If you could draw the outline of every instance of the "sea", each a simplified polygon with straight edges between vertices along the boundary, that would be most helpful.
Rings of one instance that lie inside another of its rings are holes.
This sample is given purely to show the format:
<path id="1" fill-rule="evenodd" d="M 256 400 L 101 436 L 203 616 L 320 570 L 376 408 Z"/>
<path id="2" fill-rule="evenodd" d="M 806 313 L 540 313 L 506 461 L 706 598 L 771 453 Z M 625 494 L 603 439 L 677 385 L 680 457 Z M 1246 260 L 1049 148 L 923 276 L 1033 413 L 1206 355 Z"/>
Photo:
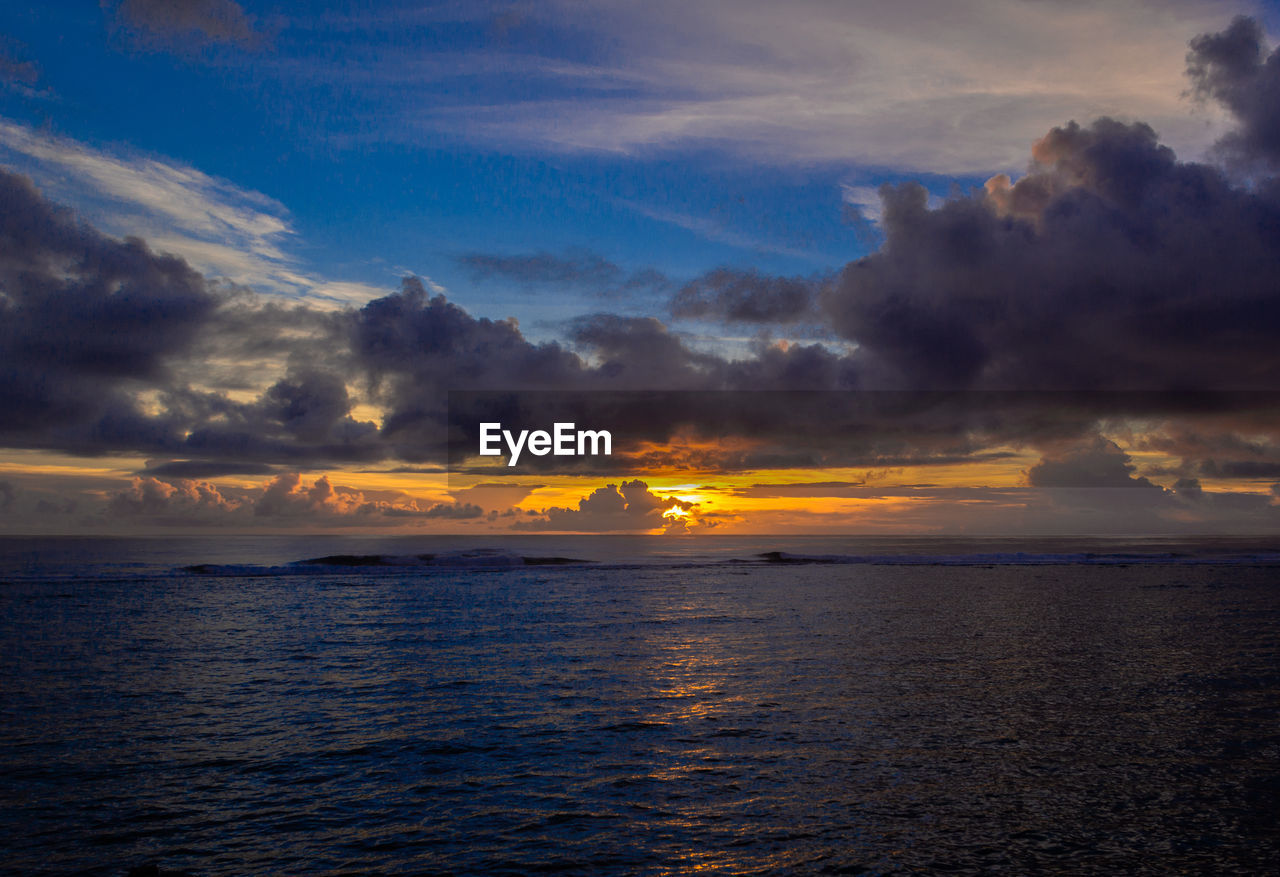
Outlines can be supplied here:
<path id="1" fill-rule="evenodd" d="M 0 538 L 0 874 L 269 875 L 1264 874 L 1280 860 L 1280 540 L 546 536 L 519 538 L 216 537 L 152 539 Z"/>

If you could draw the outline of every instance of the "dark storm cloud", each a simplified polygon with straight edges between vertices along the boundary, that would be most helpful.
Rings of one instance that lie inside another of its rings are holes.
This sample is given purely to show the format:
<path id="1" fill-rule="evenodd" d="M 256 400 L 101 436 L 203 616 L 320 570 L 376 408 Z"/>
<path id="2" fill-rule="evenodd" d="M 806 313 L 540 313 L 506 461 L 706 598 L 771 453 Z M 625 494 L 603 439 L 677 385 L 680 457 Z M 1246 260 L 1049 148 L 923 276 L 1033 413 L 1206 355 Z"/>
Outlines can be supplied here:
<path id="1" fill-rule="evenodd" d="M 1263 29 L 1257 21 L 1238 16 L 1224 32 L 1199 36 L 1191 42 L 1191 50 L 1188 56 L 1188 73 L 1197 97 L 1217 100 L 1232 112 L 1240 126 L 1219 143 L 1229 157 L 1250 161 L 1260 161 L 1274 168 L 1280 165 L 1280 48 L 1266 54 Z"/>
<path id="2" fill-rule="evenodd" d="M 709 272 L 682 286 L 671 299 L 669 306 L 672 316 L 680 318 L 704 318 L 733 323 L 789 324 L 815 319 L 814 303 L 817 294 L 830 278 L 775 277 L 762 274 L 756 271 L 720 268 Z"/>
<path id="3" fill-rule="evenodd" d="M 381 433 L 395 448 L 398 456 L 416 462 L 439 456 L 444 447 L 447 392 L 452 389 L 558 388 L 577 385 L 585 371 L 579 356 L 555 343 L 533 344 L 525 339 L 513 321 L 478 320 L 442 296 L 430 297 L 419 279 L 407 277 L 399 293 L 373 301 L 349 316 L 349 334 L 354 363 L 366 375 L 369 394 L 387 408 Z"/>
<path id="4" fill-rule="evenodd" d="M 1280 348 L 1273 342 L 1280 328 L 1280 202 L 1263 191 L 1236 187 L 1214 167 L 1179 162 L 1147 126 L 1102 119 L 1086 128 L 1073 123 L 1053 130 L 1035 145 L 1033 170 L 1015 184 L 997 177 L 982 191 L 929 210 L 924 189 L 915 184 L 883 189 L 886 242 L 881 251 L 849 265 L 823 303 L 837 331 L 859 345 L 866 372 L 901 386 L 1072 389 L 1261 389 L 1280 385 Z"/>
<path id="5" fill-rule="evenodd" d="M 1136 466 L 1130 462 L 1129 455 L 1113 442 L 1099 437 L 1086 446 L 1074 448 L 1055 456 L 1044 458 L 1027 472 L 1027 482 L 1034 487 L 1067 488 L 1157 487 L 1145 477 L 1135 477 Z"/>
<path id="6" fill-rule="evenodd" d="M 275 363 L 283 358 L 294 372 L 325 370 L 349 374 L 353 369 L 349 347 L 349 319 L 341 312 L 316 310 L 304 303 L 265 299 L 245 289 L 223 287 L 219 291 L 219 306 L 189 347 L 184 358 L 175 364 L 180 378 L 188 383 L 196 382 L 222 390 L 251 390 L 261 385 L 264 363 Z"/>
<path id="7" fill-rule="evenodd" d="M 152 252 L 142 240 L 109 238 L 43 198 L 26 178 L 0 170 L 0 434 L 6 446 L 59 449 L 84 454 L 130 451 L 222 461 L 238 460 L 242 465 L 383 459 L 387 454 L 374 426 L 349 416 L 355 401 L 334 369 L 347 365 L 347 325 L 339 318 L 295 306 L 266 304 L 240 291 L 214 287 L 180 258 Z M 254 388 L 260 379 L 221 363 L 285 358 L 288 372 L 252 401 L 235 401 L 221 390 Z M 206 389 L 191 387 L 199 379 Z"/>
<path id="8" fill-rule="evenodd" d="M 191 427 L 182 449 L 217 459 L 233 457 L 263 461 L 300 463 L 310 461 L 373 461 L 385 458 L 386 452 L 374 423 L 356 420 L 349 414 L 354 404 L 341 378 L 329 372 L 292 373 L 270 386 L 254 404 L 233 403 L 222 395 L 186 393 L 183 400 Z M 176 402 L 177 393 L 168 398 Z"/>
<path id="9" fill-rule="evenodd" d="M 1199 470 L 1201 475 L 1207 477 L 1232 479 L 1269 480 L 1280 479 L 1280 460 L 1205 460 L 1200 463 Z"/>
<path id="10" fill-rule="evenodd" d="M 260 43 L 261 35 L 255 28 L 252 20 L 240 5 L 232 0 L 121 0 L 113 5 L 116 21 L 145 42 L 162 44 L 174 47 L 223 43 L 252 47 Z"/>
<path id="11" fill-rule="evenodd" d="M 850 390 L 857 388 L 862 382 L 861 364 L 853 357 L 832 352 L 820 344 L 789 344 L 785 346 L 762 344 L 753 351 L 753 356 L 729 362 L 724 365 L 724 386 L 738 390 L 754 391 L 805 390 L 811 391 Z"/>
<path id="12" fill-rule="evenodd" d="M 139 239 L 113 240 L 78 222 L 72 214 L 47 202 L 26 178 L 0 170 L 0 344 L 0 438 L 12 446 L 44 446 L 53 443 L 72 448 L 166 447 L 177 441 L 173 423 L 144 415 L 128 390 L 134 386 L 164 384 L 170 359 L 187 349 L 218 305 L 204 278 L 179 259 L 154 253 Z"/>
<path id="13" fill-rule="evenodd" d="M 1222 406 L 1195 411 L 1193 417 L 1148 418 L 1142 430 L 1129 441 L 1130 450 L 1179 459 L 1174 464 L 1146 467 L 1149 475 L 1241 479 L 1269 478 L 1268 471 L 1280 471 L 1280 394 L 1274 393 L 1224 394 Z"/>
<path id="14" fill-rule="evenodd" d="M 206 479 L 230 475 L 258 475 L 269 474 L 274 470 L 271 465 L 253 462 L 208 460 L 176 460 L 161 462 L 151 460 L 141 474 L 167 480 L 182 479 L 191 480 Z"/>
<path id="15" fill-rule="evenodd" d="M 599 364 L 595 375 L 601 385 L 625 389 L 692 389 L 706 387 L 708 382 L 717 380 L 723 363 L 718 357 L 695 352 L 658 320 L 651 317 L 627 317 L 610 314 L 597 314 L 575 320 L 570 327 L 570 337 L 580 347 L 588 351 Z"/>
<path id="16" fill-rule="evenodd" d="M 368 303 L 350 317 L 351 344 L 358 363 L 367 371 L 375 387 L 391 401 L 406 404 L 416 396 L 416 385 L 429 392 L 452 388 L 555 388 L 576 382 L 584 369 L 576 355 L 555 343 L 534 344 L 525 339 L 513 320 L 477 319 L 439 295 L 431 298 L 418 278 L 406 278 L 400 292 Z"/>

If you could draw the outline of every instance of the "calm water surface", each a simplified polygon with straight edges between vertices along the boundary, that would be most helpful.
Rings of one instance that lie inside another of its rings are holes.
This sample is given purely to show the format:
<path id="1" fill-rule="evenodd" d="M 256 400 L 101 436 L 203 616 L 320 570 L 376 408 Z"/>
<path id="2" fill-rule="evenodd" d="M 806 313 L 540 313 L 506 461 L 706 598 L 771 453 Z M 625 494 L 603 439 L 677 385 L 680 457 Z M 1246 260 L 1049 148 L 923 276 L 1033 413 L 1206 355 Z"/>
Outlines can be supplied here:
<path id="1" fill-rule="evenodd" d="M 1262 874 L 1280 858 L 1280 567 L 1262 563 L 735 564 L 694 551 L 623 562 L 618 542 L 606 564 L 499 568 L 434 567 L 186 574 L 170 564 L 207 561 L 277 563 L 310 555 L 295 545 L 202 547 L 68 542 L 34 548 L 8 544 L 0 595 L 0 840 L 8 873 L 120 874 L 147 861 L 196 874 L 480 874 L 885 873 Z"/>

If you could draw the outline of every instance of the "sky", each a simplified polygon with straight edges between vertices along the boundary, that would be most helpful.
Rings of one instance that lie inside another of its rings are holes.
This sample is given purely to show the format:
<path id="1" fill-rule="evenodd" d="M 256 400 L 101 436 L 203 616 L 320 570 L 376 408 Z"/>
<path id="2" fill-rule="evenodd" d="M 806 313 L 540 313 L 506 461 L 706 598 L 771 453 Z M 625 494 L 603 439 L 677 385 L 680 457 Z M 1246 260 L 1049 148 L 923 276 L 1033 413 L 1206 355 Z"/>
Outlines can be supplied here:
<path id="1" fill-rule="evenodd" d="M 1280 56 L 1280 4 L 1243 1 L 795 0 L 293 3 L 222 0 L 54 2 L 0 7 L 0 534 L 249 532 L 598 533 L 1274 534 L 1280 530 Z M 548 429 L 559 415 L 614 434 L 610 458 L 523 457 L 519 466 L 469 451 L 480 419 L 495 410 L 521 428 Z"/>

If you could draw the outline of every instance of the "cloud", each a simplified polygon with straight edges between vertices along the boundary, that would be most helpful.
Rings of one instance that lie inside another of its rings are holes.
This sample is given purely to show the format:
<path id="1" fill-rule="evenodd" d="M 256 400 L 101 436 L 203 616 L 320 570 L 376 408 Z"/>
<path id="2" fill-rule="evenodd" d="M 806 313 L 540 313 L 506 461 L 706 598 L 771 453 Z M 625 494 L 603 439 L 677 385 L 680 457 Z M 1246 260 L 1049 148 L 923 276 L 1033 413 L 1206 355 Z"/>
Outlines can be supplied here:
<path id="1" fill-rule="evenodd" d="M 490 512 L 506 512 L 521 502 L 536 490 L 546 486 L 541 484 L 508 484 L 500 482 L 483 482 L 463 489 L 451 491 L 454 501 L 463 505 L 476 505 Z"/>
<path id="2" fill-rule="evenodd" d="M 652 269 L 630 272 L 597 254 L 587 251 L 568 251 L 560 255 L 543 251 L 523 254 L 506 254 L 471 252 L 458 255 L 455 260 L 470 272 L 474 280 L 509 280 L 527 287 L 548 286 L 564 289 L 582 288 L 601 296 L 665 288 L 670 282 L 661 273 Z"/>
<path id="3" fill-rule="evenodd" d="M 699 353 L 688 348 L 682 340 L 654 317 L 629 317 L 612 314 L 595 314 L 578 318 L 569 326 L 571 339 L 598 364 L 594 372 L 595 386 L 622 389 L 697 389 L 708 385 L 708 381 L 720 367 L 721 361 L 713 355 Z"/>
<path id="4" fill-rule="evenodd" d="M 347 345 L 336 318 L 311 310 L 286 307 L 228 291 L 211 283 L 179 257 L 156 254 L 140 239 L 116 240 L 81 222 L 74 214 L 45 200 L 27 178 L 0 171 L 0 386 L 0 403 L 7 415 L 0 424 L 0 440 L 11 447 L 52 448 L 87 454 L 127 451 L 253 463 L 384 459 L 388 453 L 373 423 L 350 416 L 355 403 L 337 370 L 344 362 L 332 347 Z M 238 374 L 243 365 L 220 368 L 220 362 L 265 358 L 286 372 L 263 387 L 256 372 Z M 258 395 L 247 402 L 230 398 L 226 387 Z"/>
<path id="5" fill-rule="evenodd" d="M 1112 441 L 1097 437 L 1089 445 L 1070 449 L 1053 457 L 1046 457 L 1026 472 L 1028 482 L 1032 487 L 1070 488 L 1157 487 L 1146 478 L 1133 476 L 1137 467 L 1130 462 L 1128 454 Z"/>
<path id="6" fill-rule="evenodd" d="M 114 11 L 115 19 L 145 44 L 170 48 L 198 47 L 213 44 L 227 44 L 254 48 L 261 43 L 261 35 L 255 28 L 252 20 L 235 0 L 117 0 Z"/>
<path id="7" fill-rule="evenodd" d="M 253 514 L 258 517 L 289 518 L 302 517 L 312 520 L 319 518 L 338 519 L 349 522 L 353 519 L 385 517 L 464 520 L 481 518 L 485 512 L 478 506 L 466 503 L 429 503 L 396 491 L 373 492 L 332 485 L 326 475 L 318 478 L 308 487 L 296 472 L 276 476 L 253 501 Z"/>
<path id="8" fill-rule="evenodd" d="M 145 476 L 135 477 L 128 487 L 111 494 L 106 510 L 109 515 L 125 519 L 141 518 L 171 526 L 214 525 L 244 527 L 265 524 L 269 526 L 368 526 L 387 523 L 386 519 L 457 520 L 482 519 L 485 511 L 473 504 L 458 502 L 433 503 L 396 491 L 368 491 L 332 484 L 327 475 L 306 484 L 298 473 L 283 473 L 257 488 L 223 488 L 206 481 Z"/>
<path id="9" fill-rule="evenodd" d="M 216 520 L 232 514 L 245 506 L 242 499 L 224 496 L 220 489 L 207 482 L 162 480 L 148 476 L 134 478 L 129 487 L 116 493 L 111 497 L 108 510 L 112 515 L 131 516 L 162 517 L 170 519 L 175 523 L 180 521 L 187 522 L 195 519 Z"/>
<path id="10" fill-rule="evenodd" d="M 671 299 L 669 309 L 673 317 L 713 319 L 729 323 L 747 323 L 783 325 L 815 319 L 814 301 L 827 278 L 779 277 L 765 275 L 753 270 L 740 270 L 724 267 L 706 273 L 681 287 Z"/>
<path id="11" fill-rule="evenodd" d="M 1218 26 L 1230 13 L 1247 11 L 1246 3 L 1207 4 L 1185 0 L 1163 3 L 1157 15 L 1144 4 L 984 2 L 953 10 L 925 0 L 879 0 L 851 6 L 807 0 L 782 6 L 763 0 L 713 0 L 692 7 L 669 0 L 640 4 L 617 2 L 596 3 L 586 19 L 573 4 L 547 4 L 531 17 L 538 32 L 553 35 L 586 32 L 588 46 L 609 45 L 608 54 L 577 49 L 584 40 L 546 39 L 535 52 L 516 53 L 481 44 L 471 52 L 445 58 L 406 52 L 375 61 L 369 89 L 390 81 L 419 94 L 463 73 L 477 84 L 478 98 L 460 101 L 421 101 L 392 107 L 383 137 L 427 130 L 517 146 L 630 154 L 703 147 L 787 163 L 840 162 L 946 174 L 987 173 L 1019 167 L 1021 147 L 1064 118 L 1127 114 L 1149 120 L 1189 154 L 1208 144 L 1214 135 L 1179 97 L 1184 88 L 1181 62 L 1188 36 Z M 515 75 L 538 86 L 516 94 L 497 85 Z"/>
<path id="12" fill-rule="evenodd" d="M 53 94 L 49 88 L 39 89 L 43 76 L 40 66 L 26 57 L 27 48 L 21 44 L 0 35 L 0 88 L 12 91 L 29 98 L 47 98 Z"/>
<path id="13" fill-rule="evenodd" d="M 39 68 L 34 62 L 18 60 L 7 54 L 0 54 L 0 82 L 28 86 L 36 84 L 40 78 Z"/>
<path id="14" fill-rule="evenodd" d="M 1210 460 L 1200 462 L 1199 471 L 1203 476 L 1229 479 L 1270 480 L 1280 478 L 1280 460 Z"/>
<path id="15" fill-rule="evenodd" d="M 1280 270 L 1280 199 L 1267 191 L 1235 186 L 1215 167 L 1179 161 L 1147 125 L 1102 119 L 1085 128 L 1075 123 L 1054 129 L 1034 145 L 1032 169 L 1015 183 L 1000 175 L 978 191 L 929 210 L 925 189 L 912 183 L 883 189 L 885 244 L 880 251 L 849 265 L 821 302 L 836 331 L 858 346 L 863 374 L 889 386 L 1088 389 L 1263 389 L 1280 385 L 1280 352 L 1271 341 L 1280 327 L 1280 306 L 1272 281 Z"/>
<path id="16" fill-rule="evenodd" d="M 517 255 L 502 255 L 490 253 L 472 252 L 457 256 L 458 263 L 469 270 L 475 280 L 483 280 L 495 278 L 508 279 L 524 284 L 535 285 L 589 286 L 602 287 L 614 284 L 622 274 L 622 268 L 593 253 L 582 253 L 555 255 L 545 252 Z"/>
<path id="17" fill-rule="evenodd" d="M 146 417 L 129 389 L 138 385 L 163 385 L 170 359 L 183 353 L 218 305 L 204 278 L 179 259 L 155 254 L 139 239 L 119 241 L 104 236 L 43 199 L 28 179 L 0 171 L 0 324 L 0 406 L 6 413 L 0 435 L 15 446 L 56 442 L 66 446 L 129 447 L 141 443 L 163 446 L 174 438 L 164 421 Z"/>
<path id="18" fill-rule="evenodd" d="M 673 523 L 666 515 L 674 510 L 688 512 L 696 508 L 697 504 L 669 496 L 661 496 L 651 491 L 646 483 L 637 479 L 598 488 L 579 501 L 576 508 L 554 507 L 542 510 L 539 517 L 517 521 L 513 526 L 517 529 L 585 532 L 644 531 L 665 528 Z"/>
<path id="19" fill-rule="evenodd" d="M 849 393 L 894 384 L 924 361 L 913 350 L 887 357 L 884 341 L 911 337 L 911 326 L 863 336 L 851 352 L 834 352 L 821 345 L 759 344 L 740 360 L 696 350 L 656 319 L 594 314 L 569 324 L 572 346 L 530 342 L 512 320 L 477 319 L 412 277 L 398 291 L 353 310 L 325 312 L 214 287 L 177 257 L 155 255 L 143 242 L 110 239 L 43 199 L 26 179 L 5 173 L 5 209 L 0 212 L 0 279 L 4 293 L 3 400 L 14 415 L 4 426 L 9 446 L 69 450 L 77 453 L 136 452 L 174 462 L 145 475 L 211 477 L 233 460 L 241 467 L 314 467 L 341 462 L 444 461 L 450 390 L 542 391 L 536 403 L 550 419 L 558 402 L 546 392 L 593 391 L 617 424 L 618 448 L 603 471 L 624 472 L 624 466 L 736 470 L 798 466 L 894 466 L 990 459 L 1005 446 L 1036 446 L 1094 433 L 1103 418 L 1180 416 L 1195 397 L 1179 390 L 1175 401 L 1034 395 L 1020 397 Z M 983 249 L 935 247 L 948 235 L 929 232 L 930 223 L 979 222 L 1023 246 L 1050 228 L 1056 200 L 1110 184 L 1088 164 L 1068 160 L 1082 150 L 1069 135 L 1042 154 L 1057 156 L 1045 202 L 1022 218 L 1021 182 L 1002 191 L 1007 203 L 987 194 L 931 210 L 916 204 L 907 246 L 936 246 L 913 256 L 912 266 L 938 273 L 958 251 L 969 258 Z M 998 330 L 998 321 L 958 310 L 939 331 Z M 1010 338 L 1005 356 L 1052 352 L 1052 335 Z M 1199 459 L 1232 459 L 1225 437 L 1256 428 L 1239 416 Z M 1032 381 L 1043 375 L 1015 359 L 1001 366 Z M 907 258 L 891 246 L 868 263 L 879 272 L 877 260 Z M 380 422 L 354 413 L 369 403 L 380 406 Z M 1163 440 L 1191 448 L 1181 433 L 1164 428 Z M 624 391 L 660 393 L 639 406 Z M 1137 130 L 1139 149 L 1165 156 Z M 1239 355 L 1240 341 L 1213 354 L 1221 358 Z M 899 304 L 915 292 L 905 283 L 896 285 Z M 1258 311 L 1251 311 L 1244 331 L 1257 331 Z M 900 220 L 890 210 L 885 220 L 895 235 Z M 864 294 L 854 305 L 864 307 L 875 298 Z M 924 286 L 928 295 L 954 291 Z M 1205 381 L 1221 379 L 1201 368 Z"/>
<path id="20" fill-rule="evenodd" d="M 290 373 L 270 386 L 254 402 L 236 403 L 221 395 L 191 392 L 172 392 L 167 398 L 172 410 L 183 412 L 188 429 L 181 450 L 215 459 L 236 458 L 266 462 L 373 461 L 384 459 L 389 451 L 379 438 L 377 424 L 355 419 L 351 414 L 354 403 L 342 378 L 332 372 L 308 370 Z"/>
<path id="21" fill-rule="evenodd" d="M 285 207 L 272 199 L 178 163 L 147 157 L 119 157 L 64 138 L 52 136 L 22 125 L 0 120 L 0 142 L 10 159 L 50 187 L 59 197 L 77 202 L 104 221 L 113 223 L 112 232 L 140 234 L 160 240 L 204 269 L 221 268 L 224 275 L 239 280 L 276 273 L 287 259 L 281 247 L 292 234 Z"/>
<path id="22" fill-rule="evenodd" d="M 142 474 L 168 480 L 179 479 L 186 480 L 215 478 L 230 475 L 257 475 L 268 474 L 273 471 L 273 467 L 263 463 L 241 461 L 195 460 L 173 460 L 171 461 L 149 461 Z"/>
<path id="23" fill-rule="evenodd" d="M 533 344 L 524 338 L 513 320 L 476 319 L 440 295 L 430 296 L 419 278 L 406 278 L 400 292 L 369 303 L 347 317 L 353 364 L 366 375 L 369 395 L 386 409 L 381 433 L 401 458 L 413 462 L 439 457 L 444 448 L 447 396 L 450 389 L 500 389 L 504 388 L 555 389 L 577 385 L 585 369 L 578 356 L 556 343 Z"/>
<path id="24" fill-rule="evenodd" d="M 1224 136 L 1219 145 L 1230 157 L 1246 162 L 1261 162 L 1273 169 L 1280 167 L 1280 48 L 1266 53 L 1262 26 L 1255 20 L 1240 16 L 1223 32 L 1200 35 L 1191 41 L 1191 50 L 1187 57 L 1188 74 L 1192 80 L 1195 94 L 1201 99 L 1212 98 L 1228 108 L 1238 123 L 1238 127 Z"/>
<path id="25" fill-rule="evenodd" d="M 28 174 L 50 195 L 73 206 L 109 234 L 145 237 L 152 249 L 181 256 L 202 273 L 267 292 L 307 300 L 319 307 L 333 308 L 367 302 L 385 291 L 360 283 L 327 280 L 307 273 L 289 251 L 296 237 L 288 210 L 272 198 L 202 172 L 190 166 L 157 157 L 115 155 L 0 118 L 0 152 L 12 168 Z"/>

